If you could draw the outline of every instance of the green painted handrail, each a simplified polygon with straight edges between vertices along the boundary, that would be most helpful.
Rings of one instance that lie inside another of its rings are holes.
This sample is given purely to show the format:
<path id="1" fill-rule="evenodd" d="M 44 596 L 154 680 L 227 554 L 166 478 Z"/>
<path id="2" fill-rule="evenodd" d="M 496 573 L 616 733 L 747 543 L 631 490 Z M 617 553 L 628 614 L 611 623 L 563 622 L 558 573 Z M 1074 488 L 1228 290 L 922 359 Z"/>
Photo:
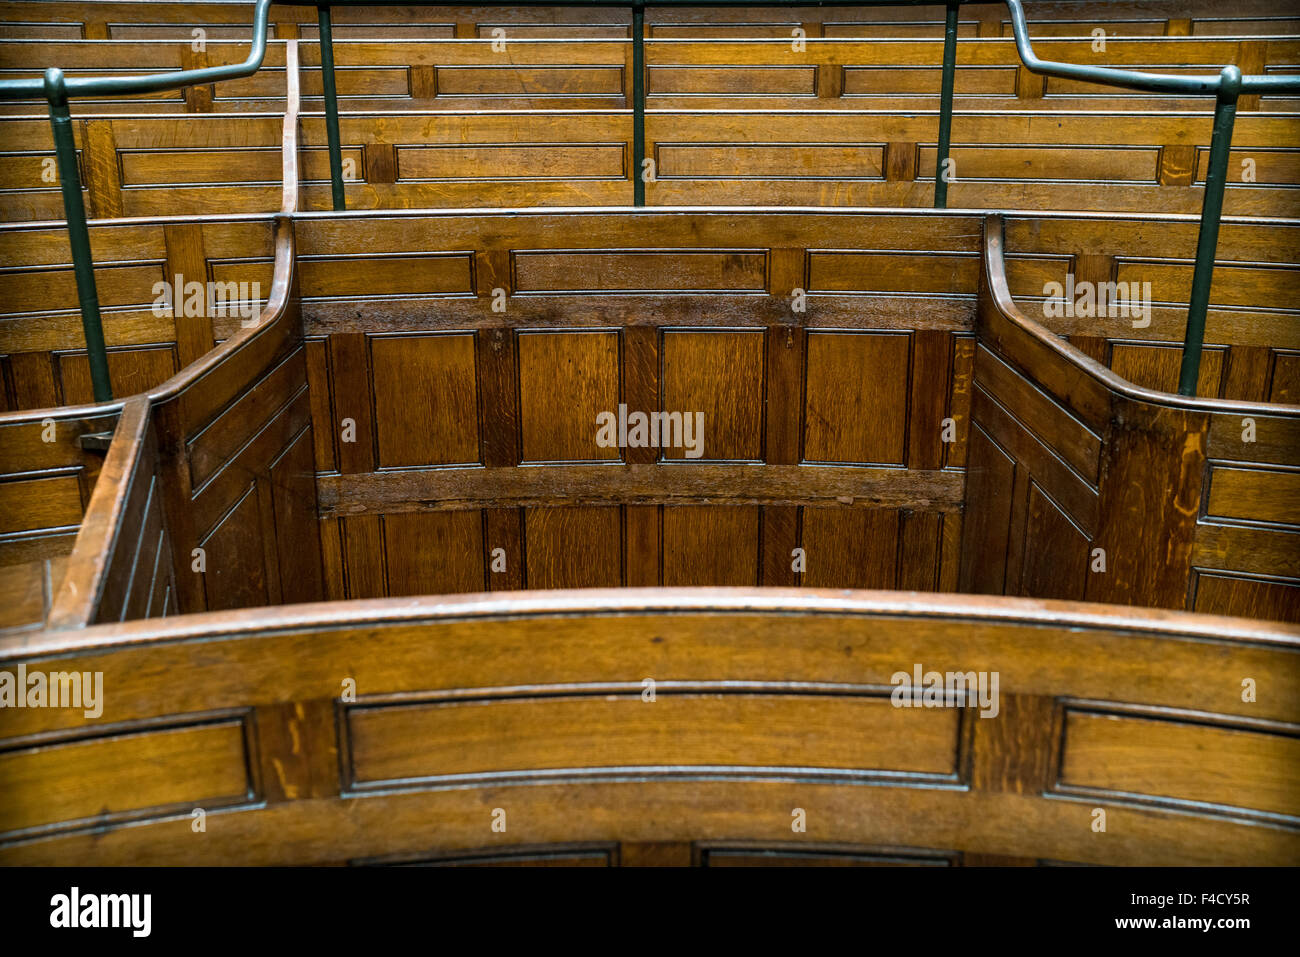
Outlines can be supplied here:
<path id="1" fill-rule="evenodd" d="M 42 79 L 0 80 L 0 100 L 44 98 L 48 103 L 74 268 L 96 402 L 112 399 L 106 353 L 68 103 L 74 97 L 146 94 L 245 77 L 259 70 L 265 57 L 270 0 L 256 0 L 249 56 L 241 63 L 137 77 L 66 77 L 59 68 L 49 68 Z M 1178 392 L 1195 395 L 1237 99 L 1241 94 L 1300 93 L 1300 76 L 1243 76 L 1236 66 L 1227 66 L 1216 76 L 1167 75 L 1041 60 L 1033 51 L 1021 0 L 1007 0 L 1017 52 L 1025 67 L 1035 73 L 1144 91 L 1216 96 L 1216 107 Z M 846 4 L 823 0 L 565 0 L 563 6 L 631 7 L 633 20 L 633 193 L 635 206 L 645 205 L 643 166 L 645 147 L 644 10 L 648 7 L 863 6 L 911 6 L 929 4 L 934 0 L 863 0 Z M 401 0 L 387 4 L 364 0 L 335 0 L 317 5 L 333 207 L 345 210 L 330 6 L 394 6 L 427 4 L 427 0 Z M 958 13 L 962 0 L 947 0 L 934 206 L 946 208 Z M 556 0 L 486 0 L 484 6 L 554 6 Z"/>

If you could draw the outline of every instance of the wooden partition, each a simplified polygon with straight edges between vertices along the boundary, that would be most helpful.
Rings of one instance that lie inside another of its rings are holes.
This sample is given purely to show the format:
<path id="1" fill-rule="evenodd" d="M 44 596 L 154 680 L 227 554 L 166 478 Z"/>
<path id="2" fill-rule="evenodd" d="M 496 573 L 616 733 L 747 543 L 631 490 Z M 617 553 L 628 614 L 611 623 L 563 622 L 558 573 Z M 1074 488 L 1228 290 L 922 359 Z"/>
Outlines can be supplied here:
<path id="1" fill-rule="evenodd" d="M 953 590 L 965 445 L 955 421 L 968 386 L 979 218 L 971 215 L 881 211 L 848 215 L 811 210 L 634 212 L 513 210 L 482 213 L 302 215 L 298 222 L 302 294 L 329 592 L 335 598 L 522 588 L 674 584 L 843 586 Z M 597 416 L 697 412 L 704 428 L 700 447 L 603 446 Z"/>
<path id="2" fill-rule="evenodd" d="M 963 591 L 1116 602 L 1300 621 L 1300 406 L 1183 398 L 1133 386 L 1020 312 L 1009 293 L 1003 263 L 1002 220 L 989 218 L 978 316 L 960 587 Z"/>
<path id="3" fill-rule="evenodd" d="M 648 205 L 712 204 L 926 206 L 933 202 L 939 115 L 934 109 L 904 115 L 888 111 L 699 111 L 657 110 L 647 113 L 647 155 L 655 160 L 655 181 L 646 185 Z M 1210 141 L 1211 113 L 1126 113 L 1054 111 L 1046 107 L 1035 111 L 955 111 L 952 120 L 952 145 L 948 203 L 951 208 L 1006 209 L 1092 209 L 1200 213 L 1204 159 Z M 1300 117 L 1285 114 L 1240 113 L 1234 131 L 1234 182 L 1224 196 L 1225 214 L 1290 216 L 1300 212 L 1296 177 L 1285 149 L 1300 136 Z M 1255 183 L 1238 182 L 1242 160 L 1257 155 Z"/>
<path id="4" fill-rule="evenodd" d="M 702 863 L 1252 865 L 1300 864 L 1300 633 L 1238 620 L 1056 602 L 816 591 L 669 590 L 410 599 L 208 615 L 0 640 L 0 671 L 75 673 L 103 690 L 92 706 L 0 710 L 0 862 L 12 864 Z M 961 675 L 971 687 L 946 700 L 964 706 L 891 706 L 899 678 L 917 671 Z"/>
<path id="5" fill-rule="evenodd" d="M 652 109 L 686 110 L 753 109 L 776 110 L 886 110 L 898 113 L 939 108 L 944 42 L 940 39 L 808 39 L 797 45 L 787 36 L 777 40 L 744 40 L 656 38 L 646 42 L 647 104 Z M 954 104 L 958 110 L 1213 111 L 1213 98 L 1156 94 L 1038 75 L 1023 66 L 1012 38 L 961 37 L 956 48 Z M 1034 52 L 1043 60 L 1111 67 L 1133 71 L 1215 74 L 1226 64 L 1235 63 L 1246 73 L 1294 73 L 1300 60 L 1300 40 L 1289 36 L 1256 39 L 1177 37 L 1106 40 L 1103 51 L 1093 39 L 1034 38 Z M 1296 98 L 1249 96 L 1240 100 L 1241 111 L 1296 112 Z M 962 132 L 954 126 L 954 144 L 962 143 Z"/>

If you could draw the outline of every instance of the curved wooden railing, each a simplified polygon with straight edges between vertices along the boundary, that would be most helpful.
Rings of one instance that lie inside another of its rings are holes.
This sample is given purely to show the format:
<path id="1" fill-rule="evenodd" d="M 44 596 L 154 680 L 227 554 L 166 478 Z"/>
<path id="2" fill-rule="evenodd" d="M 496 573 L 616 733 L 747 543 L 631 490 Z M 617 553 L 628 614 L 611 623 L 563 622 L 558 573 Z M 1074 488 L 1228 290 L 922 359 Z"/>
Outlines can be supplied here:
<path id="1" fill-rule="evenodd" d="M 308 605 L 106 626 L 0 642 L 0 674 L 84 673 L 99 695 L 77 707 L 5 708 L 0 726 L 0 861 L 9 864 L 305 864 L 593 853 L 630 861 L 647 842 L 673 844 L 675 857 L 766 851 L 933 863 L 1294 864 L 1300 861 L 1300 631 L 1231 619 L 1070 603 L 873 592 L 660 589 L 487 595 Z M 970 696 L 950 682 L 950 706 L 901 706 L 903 678 L 917 672 L 970 673 Z"/>
<path id="2" fill-rule="evenodd" d="M 978 315 L 961 591 L 1024 594 L 1236 613 L 1300 619 L 1300 533 L 1296 476 L 1300 461 L 1300 406 L 1177 396 L 1136 387 L 1024 314 L 1010 296 L 1003 251 L 1002 217 L 987 217 Z M 1208 600 L 1199 593 L 1203 579 L 1213 582 Z"/>
<path id="3" fill-rule="evenodd" d="M 75 464 L 86 504 L 68 560 L 54 575 L 60 582 L 43 617 L 50 628 L 78 628 L 97 621 L 161 615 L 205 605 L 194 596 L 202 578 L 175 578 L 173 570 L 184 556 L 173 555 L 172 545 L 179 533 L 187 553 L 197 546 L 208 528 L 191 528 L 199 496 L 220 497 L 227 508 L 240 480 L 260 474 L 282 449 L 260 449 L 265 461 L 252 468 L 242 442 L 231 439 L 231 422 L 238 423 L 257 388 L 279 373 L 265 390 L 282 390 L 286 398 L 305 390 L 292 216 L 297 207 L 298 171 L 297 82 L 291 85 L 283 132 L 283 206 L 274 220 L 274 269 L 266 306 L 219 345 L 153 389 L 126 400 L 0 415 L 0 440 L 7 474 L 23 473 L 38 482 L 43 474 L 64 474 Z M 195 436 L 215 428 L 217 449 L 206 456 L 205 474 L 194 476 L 190 454 Z M 102 469 L 88 449 L 108 450 Z M 305 426 L 298 413 L 298 429 L 284 439 L 291 442 Z M 33 497 L 48 496 L 49 492 L 33 484 Z M 32 555 L 46 561 L 52 552 L 38 549 Z M 40 519 L 48 509 L 33 509 L 31 521 Z M 314 488 L 307 509 L 314 523 Z M 68 527 L 68 514 L 51 520 Z M 244 422 L 244 430 L 265 424 Z M 214 480 L 227 473 L 226 484 Z"/>

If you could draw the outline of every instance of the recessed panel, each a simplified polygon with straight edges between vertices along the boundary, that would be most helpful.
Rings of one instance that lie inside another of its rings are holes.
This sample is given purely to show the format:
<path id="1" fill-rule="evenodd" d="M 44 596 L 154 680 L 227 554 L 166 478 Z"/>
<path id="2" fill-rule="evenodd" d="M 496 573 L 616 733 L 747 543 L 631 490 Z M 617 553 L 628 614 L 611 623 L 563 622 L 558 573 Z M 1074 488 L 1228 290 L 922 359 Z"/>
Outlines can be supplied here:
<path id="1" fill-rule="evenodd" d="M 470 775 L 586 769 L 651 768 L 671 769 L 790 768 L 853 771 L 887 770 L 920 775 L 953 776 L 956 768 L 958 709 L 895 709 L 887 696 L 738 693 L 699 694 L 659 691 L 653 704 L 644 702 L 638 690 L 615 695 L 480 698 L 470 701 L 351 708 L 348 715 L 354 780 L 360 785 Z"/>
<path id="2" fill-rule="evenodd" d="M 473 333 L 445 335 L 378 337 L 371 340 L 376 425 L 380 468 L 427 466 L 479 462 L 478 397 Z"/>
<path id="3" fill-rule="evenodd" d="M 1192 801 L 1288 816 L 1300 816 L 1300 739 L 1293 735 L 1172 720 L 1155 720 L 1141 717 L 1071 710 L 1067 710 L 1060 782 L 1065 787 L 1179 801 Z"/>
<path id="4" fill-rule="evenodd" d="M 662 510 L 663 586 L 754 586 L 758 584 L 759 526 L 759 508 L 755 506 L 665 506 Z"/>
<path id="5" fill-rule="evenodd" d="M 674 460 L 760 460 L 763 455 L 764 335 L 761 331 L 665 332 L 662 339 L 662 412 L 682 417 L 679 431 L 675 419 L 669 421 L 670 441 L 664 441 L 661 427 L 660 442 L 662 458 Z"/>
<path id="6" fill-rule="evenodd" d="M 804 422 L 804 460 L 808 462 L 903 465 L 907 421 L 910 337 L 906 334 L 882 333 L 835 333 L 810 331 L 807 337 L 807 377 Z"/>
<path id="7" fill-rule="evenodd" d="M 576 332 L 572 333 L 523 333 L 518 340 L 522 459 L 526 462 L 591 461 L 616 460 L 621 457 L 619 421 L 626 417 L 620 415 L 619 336 L 617 332 Z"/>
<path id="8" fill-rule="evenodd" d="M 211 807 L 245 800 L 249 791 L 242 721 L 230 720 L 204 725 L 109 735 L 31 747 L 0 753 L 0 777 L 6 784 L 0 792 L 0 833 L 48 825 L 119 818 L 158 808 Z"/>

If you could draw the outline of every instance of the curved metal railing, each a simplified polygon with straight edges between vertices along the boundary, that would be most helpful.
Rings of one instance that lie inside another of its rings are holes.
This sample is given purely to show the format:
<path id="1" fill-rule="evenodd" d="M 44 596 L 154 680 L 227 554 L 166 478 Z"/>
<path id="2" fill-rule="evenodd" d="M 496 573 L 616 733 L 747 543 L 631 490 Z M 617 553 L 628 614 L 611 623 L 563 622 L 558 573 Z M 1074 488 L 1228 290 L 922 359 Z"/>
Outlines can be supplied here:
<path id="1" fill-rule="evenodd" d="M 1237 102 L 1242 94 L 1300 93 L 1300 76 L 1245 76 L 1232 64 L 1212 76 L 1168 75 L 1042 60 L 1034 53 L 1021 0 L 1004 0 L 1010 14 L 1016 50 L 1025 67 L 1034 73 L 1137 90 L 1217 97 L 1179 384 L 1180 395 L 1195 395 Z M 0 81 L 0 100 L 44 98 L 48 103 L 95 401 L 111 400 L 106 354 L 68 101 L 75 97 L 154 93 L 249 76 L 261 68 L 265 56 L 270 0 L 255 0 L 249 56 L 240 63 L 136 77 L 68 77 L 58 68 L 47 69 L 43 77 Z M 562 0 L 566 6 L 631 7 L 632 16 L 633 72 L 633 132 L 632 157 L 634 206 L 645 205 L 644 181 L 640 175 L 645 149 L 644 13 L 646 6 L 696 7 L 811 6 L 912 6 L 930 4 L 934 0 L 859 0 L 855 3 L 798 0 Z M 427 5 L 428 0 L 401 0 L 388 4 L 359 0 L 337 0 L 317 5 L 326 126 L 330 161 L 332 203 L 336 210 L 346 209 L 332 43 L 331 6 Z M 958 14 L 963 0 L 947 0 L 934 201 L 935 208 L 946 208 Z M 484 0 L 479 6 L 550 6 L 556 0 Z"/>

